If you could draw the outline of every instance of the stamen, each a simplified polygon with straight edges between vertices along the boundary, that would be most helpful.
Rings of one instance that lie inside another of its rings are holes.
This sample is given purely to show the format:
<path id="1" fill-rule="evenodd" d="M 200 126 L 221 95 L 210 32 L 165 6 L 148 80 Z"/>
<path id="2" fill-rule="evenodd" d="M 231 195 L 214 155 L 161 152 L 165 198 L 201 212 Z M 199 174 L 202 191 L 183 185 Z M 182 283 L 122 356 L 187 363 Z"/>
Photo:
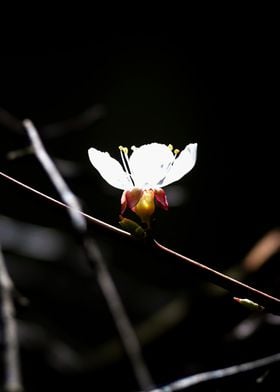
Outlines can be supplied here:
<path id="1" fill-rule="evenodd" d="M 180 150 L 179 149 L 175 149 L 174 152 L 175 158 L 180 152 Z"/>
<path id="2" fill-rule="evenodd" d="M 135 185 L 132 178 L 130 169 L 128 159 L 128 149 L 127 147 L 119 146 L 120 153 L 124 169 L 131 182 L 132 186 L 134 186 Z"/>
<path id="3" fill-rule="evenodd" d="M 169 144 L 168 147 L 172 152 L 173 150 L 173 145 L 171 144 Z"/>

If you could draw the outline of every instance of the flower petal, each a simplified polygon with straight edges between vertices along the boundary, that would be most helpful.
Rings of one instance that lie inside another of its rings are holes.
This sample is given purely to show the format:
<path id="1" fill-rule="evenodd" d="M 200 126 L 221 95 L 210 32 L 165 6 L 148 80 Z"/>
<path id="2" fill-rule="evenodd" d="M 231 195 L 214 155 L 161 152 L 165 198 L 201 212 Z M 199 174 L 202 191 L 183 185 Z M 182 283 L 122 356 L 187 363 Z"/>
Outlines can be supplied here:
<path id="1" fill-rule="evenodd" d="M 100 174 L 103 178 L 105 180 L 112 186 L 116 188 L 124 190 L 129 189 L 132 185 L 131 181 L 127 173 L 123 169 L 121 165 L 118 161 L 111 157 L 108 152 L 102 152 L 94 148 L 90 148 L 88 151 L 89 158 L 92 164 Z"/>
<path id="2" fill-rule="evenodd" d="M 129 163 L 132 174 L 136 187 L 143 188 L 155 188 L 162 178 L 164 178 L 168 167 L 174 159 L 174 156 L 170 149 L 167 145 L 163 144 L 155 143 L 143 145 L 141 147 L 135 148 L 129 159 Z"/>
<path id="3" fill-rule="evenodd" d="M 194 167 L 196 160 L 197 147 L 197 143 L 193 143 L 186 146 L 185 148 L 176 159 L 172 167 L 166 176 L 161 185 L 161 187 L 163 187 L 169 185 L 169 184 L 179 180 L 180 179 L 185 175 Z"/>

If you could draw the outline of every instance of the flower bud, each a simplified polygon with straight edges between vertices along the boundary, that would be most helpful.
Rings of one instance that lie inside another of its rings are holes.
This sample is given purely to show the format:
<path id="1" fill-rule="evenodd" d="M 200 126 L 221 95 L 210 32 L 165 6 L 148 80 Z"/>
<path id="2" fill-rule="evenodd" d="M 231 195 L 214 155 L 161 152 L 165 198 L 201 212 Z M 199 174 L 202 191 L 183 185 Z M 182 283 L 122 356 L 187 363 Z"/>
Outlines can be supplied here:
<path id="1" fill-rule="evenodd" d="M 245 307 L 253 311 L 263 311 L 264 309 L 264 307 L 246 298 L 242 298 L 234 297 L 233 299 L 237 302 L 244 306 Z"/>
<path id="2" fill-rule="evenodd" d="M 121 216 L 120 215 L 120 219 L 119 223 L 123 229 L 127 231 L 133 235 L 135 237 L 139 239 L 143 239 L 146 237 L 146 233 L 144 229 L 138 224 L 134 221 L 130 219 L 125 218 Z"/>

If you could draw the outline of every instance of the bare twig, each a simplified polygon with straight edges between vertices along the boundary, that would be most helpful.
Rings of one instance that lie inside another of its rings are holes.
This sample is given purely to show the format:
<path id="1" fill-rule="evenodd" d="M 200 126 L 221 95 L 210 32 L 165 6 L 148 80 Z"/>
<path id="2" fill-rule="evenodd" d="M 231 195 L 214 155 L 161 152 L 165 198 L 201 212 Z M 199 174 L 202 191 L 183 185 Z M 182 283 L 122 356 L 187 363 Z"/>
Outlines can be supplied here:
<path id="1" fill-rule="evenodd" d="M 182 390 L 195 385 L 205 382 L 217 379 L 221 379 L 227 377 L 250 371 L 267 366 L 280 361 L 280 353 L 279 353 L 256 360 L 237 365 L 236 365 L 221 369 L 205 372 L 193 375 L 180 379 L 162 387 L 151 390 L 150 392 L 170 392 Z"/>
<path id="2" fill-rule="evenodd" d="M 73 226 L 78 232 L 83 235 L 83 242 L 87 257 L 92 267 L 97 270 L 97 278 L 120 335 L 122 342 L 132 365 L 135 375 L 140 387 L 145 389 L 153 387 L 153 382 L 143 358 L 140 345 L 137 337 L 127 315 L 118 292 L 101 253 L 96 243 L 86 235 L 86 221 L 83 215 L 80 214 L 80 207 L 77 199 L 64 180 L 61 176 L 45 149 L 40 139 L 39 134 L 30 120 L 26 120 L 22 123 L 26 129 L 32 144 L 36 156 L 56 188 L 62 199 L 67 206 L 71 207 L 69 210 Z"/>
<path id="3" fill-rule="evenodd" d="M 207 277 L 207 279 L 219 286 L 224 288 L 229 291 L 235 296 L 239 293 L 242 293 L 241 296 L 254 299 L 258 302 L 259 305 L 264 306 L 266 311 L 279 315 L 280 315 L 280 301 L 278 298 L 274 297 L 232 278 L 206 266 L 207 265 L 202 264 L 176 252 L 162 245 L 157 240 L 153 240 L 154 245 L 160 250 L 184 261 L 188 263 L 200 274 Z M 79 213 L 89 220 L 102 227 L 124 237 L 129 237 L 133 240 L 133 236 L 129 233 L 105 222 L 91 216 L 79 210 Z M 59 205 L 68 209 L 73 209 L 73 208 L 29 186 L 15 179 L 0 171 L 1 176 L 43 197 Z M 256 300 L 256 293 L 258 298 Z"/>
<path id="4" fill-rule="evenodd" d="M 75 208 L 60 201 L 39 191 L 34 188 L 27 185 L 0 171 L 0 175 L 5 178 L 12 182 L 13 182 L 30 191 L 52 202 L 70 210 L 80 213 L 83 216 L 89 220 L 92 221 L 99 226 L 106 229 L 122 235 L 128 237 L 132 237 L 131 234 L 121 229 L 107 223 L 91 216 L 85 213 L 80 210 Z"/>
<path id="5" fill-rule="evenodd" d="M 2 251 L 0 246 L 0 287 L 2 299 L 1 301 L 2 307 L 3 329 L 4 350 L 5 367 L 4 390 L 7 392 L 22 392 L 23 388 L 21 380 L 18 339 L 17 328 L 15 317 L 15 311 L 12 298 L 13 284 L 6 267 Z"/>
<path id="6" fill-rule="evenodd" d="M 280 314 L 280 300 L 270 295 L 245 284 L 230 277 L 207 266 L 189 258 L 174 251 L 162 245 L 158 241 L 154 240 L 155 246 L 160 249 L 169 254 L 186 262 L 197 270 L 202 274 L 206 276 L 207 279 L 231 292 L 235 293 L 235 296 L 239 296 L 243 298 L 247 298 L 256 301 L 260 305 L 264 307 L 268 311 L 273 313 Z"/>

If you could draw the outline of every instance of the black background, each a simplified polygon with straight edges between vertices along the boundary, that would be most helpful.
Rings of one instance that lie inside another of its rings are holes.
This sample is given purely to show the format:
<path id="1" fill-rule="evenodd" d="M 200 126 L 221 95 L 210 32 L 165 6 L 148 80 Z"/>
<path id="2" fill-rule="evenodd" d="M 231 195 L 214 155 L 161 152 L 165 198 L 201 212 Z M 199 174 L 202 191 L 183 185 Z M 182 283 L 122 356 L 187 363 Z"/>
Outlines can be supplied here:
<path id="1" fill-rule="evenodd" d="M 182 205 L 157 213 L 155 225 L 155 236 L 174 249 L 220 270 L 224 270 L 240 262 L 256 241 L 268 231 L 279 225 L 279 197 L 278 96 L 279 84 L 276 35 L 272 24 L 246 20 L 242 23 L 196 25 L 191 29 L 153 34 L 142 32 L 93 35 L 83 44 L 66 43 L 60 47 L 44 45 L 37 48 L 26 46 L 1 56 L 0 77 L 0 105 L 19 119 L 30 118 L 38 128 L 47 149 L 52 157 L 73 162 L 78 170 L 66 178 L 75 193 L 79 196 L 86 211 L 117 226 L 120 193 L 105 183 L 91 166 L 87 157 L 87 149 L 92 146 L 118 156 L 118 145 L 138 145 L 155 141 L 181 148 L 192 142 L 198 142 L 197 166 L 177 184 L 184 197 Z M 89 229 L 100 244 L 133 321 L 136 325 L 149 317 L 174 298 L 184 298 L 190 309 L 183 319 L 143 348 L 146 358 L 157 383 L 164 383 L 189 374 L 260 357 L 277 351 L 275 339 L 276 330 L 267 326 L 244 342 L 229 342 L 224 338 L 230 330 L 250 313 L 232 303 L 230 295 L 214 297 L 205 282 L 179 263 L 166 257 L 158 258 L 135 245 L 118 239 L 90 224 Z M 117 335 L 100 293 L 85 266 L 75 267 L 65 259 L 53 264 L 41 264 L 33 260 L 20 260 L 8 249 L 7 259 L 16 284 L 32 303 L 27 309 L 18 308 L 19 319 L 44 327 L 54 340 L 58 338 L 78 350 L 94 349 L 99 343 Z M 48 359 L 48 347 L 42 343 L 35 349 L 25 343 L 23 347 L 24 375 L 27 391 L 48 390 L 54 386 L 72 390 L 110 390 L 111 385 L 118 385 L 119 390 L 136 390 L 137 386 L 126 360 L 116 360 L 109 364 L 80 371 L 53 366 Z M 66 212 L 1 178 L 1 214 L 25 222 L 56 228 L 73 237 Z M 28 146 L 28 138 L 2 124 L 1 129 L 1 170 L 57 198 L 56 193 L 33 156 L 27 156 L 11 162 L 6 159 L 7 152 Z M 74 127 L 71 131 L 59 132 L 51 124 L 66 121 L 93 107 L 97 108 L 98 119 L 82 129 Z M 251 277 L 250 283 L 279 296 L 276 262 L 261 274 Z M 230 390 L 238 385 L 254 388 L 257 376 L 239 377 L 232 385 L 220 383 L 219 390 Z M 272 371 L 263 383 L 265 388 L 274 380 Z M 206 390 L 217 387 L 212 384 Z"/>

